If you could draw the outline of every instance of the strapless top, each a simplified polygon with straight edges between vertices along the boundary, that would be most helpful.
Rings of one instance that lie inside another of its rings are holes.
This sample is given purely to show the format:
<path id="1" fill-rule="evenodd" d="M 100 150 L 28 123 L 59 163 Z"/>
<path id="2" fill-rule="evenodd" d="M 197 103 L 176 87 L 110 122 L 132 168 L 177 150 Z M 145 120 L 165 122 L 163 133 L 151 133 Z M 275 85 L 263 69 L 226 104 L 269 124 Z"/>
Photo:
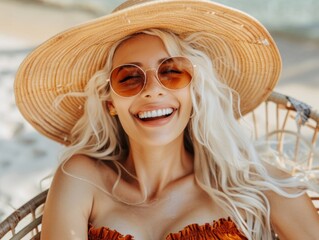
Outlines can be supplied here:
<path id="1" fill-rule="evenodd" d="M 247 240 L 247 238 L 238 230 L 236 225 L 230 218 L 226 219 L 222 218 L 217 221 L 213 221 L 213 224 L 207 223 L 203 225 L 196 224 L 192 224 L 187 226 L 182 230 L 177 233 L 171 233 L 164 239 L 169 240 Z M 134 240 L 134 237 L 130 235 L 124 235 L 120 233 L 115 230 L 112 230 L 107 227 L 102 227 L 96 228 L 89 224 L 88 237 L 89 240 Z"/>

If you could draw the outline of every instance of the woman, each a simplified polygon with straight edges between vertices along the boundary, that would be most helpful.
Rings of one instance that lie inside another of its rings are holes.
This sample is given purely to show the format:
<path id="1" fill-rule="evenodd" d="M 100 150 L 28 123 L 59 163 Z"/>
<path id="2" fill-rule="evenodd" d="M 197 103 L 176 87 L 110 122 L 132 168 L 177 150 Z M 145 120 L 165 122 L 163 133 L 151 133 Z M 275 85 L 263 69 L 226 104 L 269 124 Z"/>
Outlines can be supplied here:
<path id="1" fill-rule="evenodd" d="M 242 13 L 224 6 L 205 1 L 127 1 L 110 15 L 59 34 L 36 49 L 21 65 L 15 85 L 18 105 L 26 118 L 41 132 L 53 139 L 67 145 L 51 186 L 45 208 L 43 220 L 42 239 L 245 239 L 272 239 L 272 228 L 283 239 L 316 239 L 318 234 L 319 217 L 307 196 L 300 189 L 301 185 L 294 178 L 278 179 L 272 177 L 273 170 L 266 169 L 245 130 L 238 122 L 237 118 L 253 109 L 267 97 L 277 82 L 281 65 L 279 53 L 270 35 L 257 21 Z"/>

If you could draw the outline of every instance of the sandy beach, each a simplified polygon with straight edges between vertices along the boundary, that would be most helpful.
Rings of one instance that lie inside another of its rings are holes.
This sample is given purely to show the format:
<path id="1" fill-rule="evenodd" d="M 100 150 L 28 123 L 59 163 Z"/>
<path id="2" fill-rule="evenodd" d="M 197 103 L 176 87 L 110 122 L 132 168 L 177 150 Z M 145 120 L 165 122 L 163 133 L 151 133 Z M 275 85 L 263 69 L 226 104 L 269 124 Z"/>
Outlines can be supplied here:
<path id="1" fill-rule="evenodd" d="M 13 84 L 15 72 L 23 59 L 34 47 L 55 34 L 71 26 L 96 17 L 94 13 L 88 11 L 74 10 L 66 10 L 39 5 L 27 4 L 23 2 L 9 1 L 0 1 L 0 220 L 20 206 L 33 196 L 49 186 L 50 179 L 47 179 L 54 170 L 58 164 L 58 155 L 62 146 L 44 137 L 38 133 L 23 119 L 15 105 L 13 93 Z M 309 40 L 276 33 L 274 37 L 282 54 L 283 62 L 283 69 L 281 80 L 275 90 L 282 93 L 292 96 L 309 104 L 319 110 L 319 40 Z"/>

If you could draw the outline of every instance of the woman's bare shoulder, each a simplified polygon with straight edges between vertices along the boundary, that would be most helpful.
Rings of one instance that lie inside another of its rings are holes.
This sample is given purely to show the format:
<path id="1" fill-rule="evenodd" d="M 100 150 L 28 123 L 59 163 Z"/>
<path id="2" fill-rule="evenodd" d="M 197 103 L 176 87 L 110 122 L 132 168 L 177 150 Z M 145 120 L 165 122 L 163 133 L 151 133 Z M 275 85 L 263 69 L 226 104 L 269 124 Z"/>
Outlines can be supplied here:
<path id="1" fill-rule="evenodd" d="M 59 172 L 59 170 L 66 174 L 83 176 L 87 176 L 88 178 L 92 174 L 99 169 L 96 168 L 97 160 L 92 158 L 85 155 L 77 154 L 78 155 L 74 155 L 70 158 L 61 163 L 58 170 Z"/>
<path id="2" fill-rule="evenodd" d="M 57 172 L 58 175 L 64 174 L 65 176 L 63 177 L 73 178 L 73 180 L 84 180 L 89 181 L 98 182 L 102 180 L 103 176 L 109 175 L 112 173 L 112 169 L 102 160 L 98 160 L 87 156 L 85 155 L 75 155 L 61 164 L 58 169 Z"/>
<path id="3" fill-rule="evenodd" d="M 97 170 L 95 166 L 94 160 L 86 156 L 82 155 L 75 155 L 66 161 L 61 163 L 57 169 L 54 175 L 52 183 L 50 189 L 51 195 L 55 192 L 59 193 L 61 197 L 65 196 L 68 197 L 72 197 L 69 195 L 79 194 L 83 191 L 89 194 L 91 191 L 91 186 L 87 182 L 95 182 L 95 175 L 97 174 Z"/>
<path id="4" fill-rule="evenodd" d="M 289 198 L 285 197 L 270 191 L 266 194 L 269 200 L 271 208 L 271 221 L 274 228 L 280 237 L 280 239 L 317 239 L 318 234 L 319 222 L 319 216 L 314 206 L 308 196 L 305 194 L 301 196 L 293 198 Z"/>
<path id="5" fill-rule="evenodd" d="M 51 185 L 45 207 L 43 218 L 43 230 L 42 235 L 44 239 L 74 239 L 73 233 L 69 229 L 73 229 L 77 236 L 81 236 L 80 239 L 85 239 L 88 220 L 90 217 L 94 200 L 95 189 L 92 184 L 88 184 L 88 182 L 95 182 L 94 177 L 92 177 L 97 171 L 94 167 L 94 161 L 88 157 L 80 155 L 75 155 L 67 161 L 61 164 L 56 171 Z M 77 218 L 77 222 L 73 220 Z"/>
<path id="6" fill-rule="evenodd" d="M 58 168 L 55 174 L 52 186 L 56 188 L 61 188 L 66 190 L 63 191 L 75 191 L 71 189 L 77 188 L 80 191 L 91 193 L 91 195 L 95 195 L 96 191 L 102 190 L 107 193 L 113 185 L 112 185 L 116 180 L 118 176 L 112 167 L 111 161 L 109 164 L 102 160 L 95 159 L 88 156 L 82 155 L 74 155 L 69 159 L 62 163 Z"/>

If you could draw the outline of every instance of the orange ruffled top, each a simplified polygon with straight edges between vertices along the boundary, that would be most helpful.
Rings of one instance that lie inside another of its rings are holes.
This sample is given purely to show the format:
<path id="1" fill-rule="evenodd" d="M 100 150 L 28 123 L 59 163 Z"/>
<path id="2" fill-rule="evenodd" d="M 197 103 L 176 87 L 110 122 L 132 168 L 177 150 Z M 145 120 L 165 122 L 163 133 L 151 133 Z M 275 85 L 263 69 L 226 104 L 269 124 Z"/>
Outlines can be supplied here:
<path id="1" fill-rule="evenodd" d="M 166 240 L 248 240 L 237 228 L 234 222 L 230 218 L 226 219 L 220 219 L 212 224 L 207 223 L 203 225 L 193 224 L 187 226 L 182 230 L 177 233 L 170 233 L 166 238 Z M 115 230 L 112 230 L 106 227 L 95 228 L 91 225 L 89 225 L 88 236 L 88 240 L 134 240 L 134 236 L 128 235 L 124 236 Z"/>

